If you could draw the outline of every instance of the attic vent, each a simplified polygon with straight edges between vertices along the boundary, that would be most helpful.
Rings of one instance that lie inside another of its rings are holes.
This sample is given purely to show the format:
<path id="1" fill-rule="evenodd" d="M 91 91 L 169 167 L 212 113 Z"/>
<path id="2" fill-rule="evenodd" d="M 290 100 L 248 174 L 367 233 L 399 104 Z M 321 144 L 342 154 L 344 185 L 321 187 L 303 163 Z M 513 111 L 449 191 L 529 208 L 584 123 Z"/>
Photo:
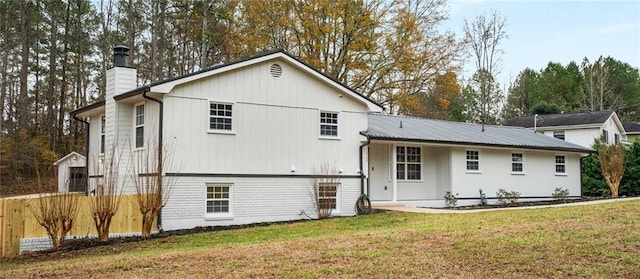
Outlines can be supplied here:
<path id="1" fill-rule="evenodd" d="M 272 77 L 276 78 L 280 78 L 282 75 L 282 69 L 280 65 L 278 64 L 272 64 L 270 68 L 270 72 L 272 76 Z"/>

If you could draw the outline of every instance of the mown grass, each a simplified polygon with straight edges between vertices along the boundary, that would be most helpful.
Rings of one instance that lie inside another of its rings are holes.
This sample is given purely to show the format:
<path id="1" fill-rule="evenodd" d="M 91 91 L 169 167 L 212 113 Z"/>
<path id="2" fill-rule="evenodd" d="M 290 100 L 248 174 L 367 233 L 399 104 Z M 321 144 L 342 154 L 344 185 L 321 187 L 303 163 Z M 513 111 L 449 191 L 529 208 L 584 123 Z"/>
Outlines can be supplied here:
<path id="1" fill-rule="evenodd" d="M 142 242 L 95 248 L 58 255 L 51 259 L 21 258 L 1 261 L 0 278 L 47 277 L 84 278 L 176 278 L 193 277 L 200 278 L 227 277 L 342 278 L 394 277 L 485 278 L 507 277 L 512 278 L 640 278 L 640 201 L 625 201 L 597 205 L 487 212 L 467 214 L 416 214 L 391 212 L 380 214 L 278 225 L 164 238 Z"/>

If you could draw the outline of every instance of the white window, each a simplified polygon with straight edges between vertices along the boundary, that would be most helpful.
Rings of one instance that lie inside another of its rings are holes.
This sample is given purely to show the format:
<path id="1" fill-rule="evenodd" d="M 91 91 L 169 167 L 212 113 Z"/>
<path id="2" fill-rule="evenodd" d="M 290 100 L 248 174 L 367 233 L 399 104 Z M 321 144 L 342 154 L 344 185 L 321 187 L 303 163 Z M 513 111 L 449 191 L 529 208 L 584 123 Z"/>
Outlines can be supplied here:
<path id="1" fill-rule="evenodd" d="M 604 143 L 609 144 L 608 130 L 607 132 L 607 130 L 603 130 L 603 133 Z"/>
<path id="2" fill-rule="evenodd" d="M 511 165 L 512 169 L 512 173 L 524 173 L 524 154 L 522 153 L 512 153 L 512 161 Z"/>
<path id="3" fill-rule="evenodd" d="M 615 133 L 614 136 L 615 144 L 619 144 L 620 142 L 620 134 Z"/>
<path id="4" fill-rule="evenodd" d="M 135 106 L 135 148 L 143 148 L 144 146 L 144 132 L 145 108 L 144 104 L 140 105 Z"/>
<path id="5" fill-rule="evenodd" d="M 234 123 L 233 119 L 234 111 L 234 103 L 229 103 L 211 102 L 209 107 L 210 111 L 209 118 L 209 130 L 219 132 L 232 132 L 234 129 L 233 125 Z"/>
<path id="6" fill-rule="evenodd" d="M 232 204 L 231 200 L 232 196 L 231 192 L 232 186 L 231 184 L 207 184 L 206 201 L 206 211 L 207 215 L 230 215 L 232 212 Z"/>
<path id="7" fill-rule="evenodd" d="M 564 155 L 556 155 L 555 158 L 555 170 L 556 174 L 566 174 L 566 159 Z"/>
<path id="8" fill-rule="evenodd" d="M 421 180 L 421 147 L 400 146 L 396 146 L 396 178 L 399 180 Z"/>
<path id="9" fill-rule="evenodd" d="M 554 137 L 558 139 L 565 140 L 565 132 L 563 131 L 554 131 L 553 134 Z"/>
<path id="10" fill-rule="evenodd" d="M 337 210 L 338 199 L 338 195 L 337 195 L 340 183 L 318 183 L 318 198 L 319 206 L 322 208 Z"/>
<path id="11" fill-rule="evenodd" d="M 479 151 L 475 150 L 467 150 L 466 153 L 466 170 L 469 171 L 473 171 L 475 172 L 480 170 L 479 165 Z"/>
<path id="12" fill-rule="evenodd" d="M 339 113 L 334 112 L 320 111 L 320 135 L 324 137 L 338 137 L 338 129 L 339 117 Z"/>
<path id="13" fill-rule="evenodd" d="M 102 116 L 101 117 L 101 121 L 100 140 L 100 154 L 104 154 L 105 150 L 105 133 L 106 119 L 104 115 Z"/>

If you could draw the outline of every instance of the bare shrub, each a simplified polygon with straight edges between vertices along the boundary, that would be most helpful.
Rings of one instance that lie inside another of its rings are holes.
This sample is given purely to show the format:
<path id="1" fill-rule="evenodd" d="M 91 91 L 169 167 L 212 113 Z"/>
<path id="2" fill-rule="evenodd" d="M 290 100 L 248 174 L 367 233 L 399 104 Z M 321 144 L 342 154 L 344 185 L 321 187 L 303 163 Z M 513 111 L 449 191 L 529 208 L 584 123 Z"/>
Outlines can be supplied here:
<path id="1" fill-rule="evenodd" d="M 142 216 L 142 236 L 146 238 L 150 236 L 154 220 L 156 220 L 161 210 L 167 203 L 172 188 L 175 183 L 175 179 L 164 176 L 164 171 L 169 168 L 170 169 L 173 164 L 171 153 L 164 147 L 160 149 L 159 144 L 149 143 L 145 150 L 133 152 L 131 157 L 134 159 L 133 166 L 133 178 L 136 190 L 136 195 L 138 206 Z M 157 154 L 152 154 L 154 150 Z"/>
<path id="2" fill-rule="evenodd" d="M 517 203 L 521 193 L 516 191 L 507 191 L 503 189 L 499 189 L 496 193 L 496 196 L 498 200 L 498 204 L 504 205 L 509 204 L 513 204 Z"/>
<path id="3" fill-rule="evenodd" d="M 51 240 L 53 248 L 58 248 L 63 245 L 66 235 L 70 232 L 73 227 L 75 219 L 77 215 L 79 207 L 80 195 L 75 193 L 64 192 L 66 193 L 53 193 L 51 194 L 41 193 L 38 198 L 27 199 L 27 206 L 39 225 L 46 229 L 47 234 Z"/>
<path id="4" fill-rule="evenodd" d="M 116 159 L 115 152 L 112 152 L 110 157 L 106 158 L 106 164 L 102 167 L 103 175 L 94 180 L 95 182 L 95 187 L 89 201 L 89 203 L 95 227 L 98 234 L 98 238 L 102 241 L 108 240 L 111 221 L 118 209 L 121 201 L 123 188 L 119 180 L 119 158 Z"/>
<path id="5" fill-rule="evenodd" d="M 327 163 L 321 165 L 319 170 L 314 170 L 311 179 L 311 185 L 312 193 L 311 193 L 318 219 L 325 219 L 330 217 L 333 210 L 337 205 L 337 196 L 338 188 L 340 185 L 340 179 L 339 172 L 335 166 Z"/>

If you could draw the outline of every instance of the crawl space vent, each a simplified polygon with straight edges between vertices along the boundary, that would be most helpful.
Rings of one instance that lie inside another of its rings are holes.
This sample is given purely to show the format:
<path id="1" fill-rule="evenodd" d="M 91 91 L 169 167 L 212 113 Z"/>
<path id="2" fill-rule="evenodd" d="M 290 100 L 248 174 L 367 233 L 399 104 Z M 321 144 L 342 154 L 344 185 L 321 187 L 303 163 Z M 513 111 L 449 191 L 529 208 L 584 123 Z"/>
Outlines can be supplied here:
<path id="1" fill-rule="evenodd" d="M 272 64 L 270 68 L 270 72 L 272 76 L 272 77 L 276 78 L 280 78 L 282 75 L 282 69 L 280 65 L 278 64 Z"/>

